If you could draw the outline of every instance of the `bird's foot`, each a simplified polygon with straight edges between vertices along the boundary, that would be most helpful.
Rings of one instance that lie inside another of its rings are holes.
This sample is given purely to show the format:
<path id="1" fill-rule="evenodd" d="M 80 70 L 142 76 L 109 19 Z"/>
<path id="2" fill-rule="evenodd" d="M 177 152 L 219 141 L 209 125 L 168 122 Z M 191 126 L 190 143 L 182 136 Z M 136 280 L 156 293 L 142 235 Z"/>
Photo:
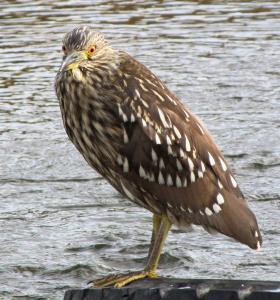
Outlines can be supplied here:
<path id="1" fill-rule="evenodd" d="M 155 271 L 139 271 L 137 272 L 133 272 L 126 274 L 124 274 L 110 275 L 98 280 L 90 282 L 89 284 L 93 287 L 98 288 L 104 287 L 113 286 L 116 288 L 120 288 L 134 281 L 146 278 L 156 278 L 158 277 Z"/>

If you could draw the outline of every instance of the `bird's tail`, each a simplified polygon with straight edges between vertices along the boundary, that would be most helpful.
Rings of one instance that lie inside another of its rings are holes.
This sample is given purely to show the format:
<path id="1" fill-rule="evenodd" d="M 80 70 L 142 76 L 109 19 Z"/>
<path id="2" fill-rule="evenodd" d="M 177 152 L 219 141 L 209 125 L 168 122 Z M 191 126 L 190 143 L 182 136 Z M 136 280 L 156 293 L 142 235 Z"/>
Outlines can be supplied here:
<path id="1" fill-rule="evenodd" d="M 262 238 L 255 215 L 250 209 L 244 199 L 233 194 L 228 192 L 224 191 L 225 201 L 223 205 L 222 210 L 219 214 L 208 219 L 209 224 L 210 228 L 214 229 L 221 233 L 233 238 L 242 243 L 247 245 L 253 249 L 260 249 L 262 244 Z"/>

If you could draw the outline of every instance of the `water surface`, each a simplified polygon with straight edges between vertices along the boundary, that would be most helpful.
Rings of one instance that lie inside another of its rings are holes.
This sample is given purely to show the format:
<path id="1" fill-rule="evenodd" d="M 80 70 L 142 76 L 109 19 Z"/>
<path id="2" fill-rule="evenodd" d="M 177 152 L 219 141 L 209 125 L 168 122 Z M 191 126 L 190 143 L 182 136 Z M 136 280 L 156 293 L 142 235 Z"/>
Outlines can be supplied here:
<path id="1" fill-rule="evenodd" d="M 78 24 L 92 24 L 106 35 L 113 45 L 125 50 L 150 67 L 205 123 L 224 152 L 235 173 L 241 187 L 257 217 L 264 236 L 263 248 L 259 253 L 219 235 L 212 236 L 199 229 L 187 234 L 174 228 L 166 243 L 159 271 L 160 275 L 193 278 L 224 278 L 270 280 L 280 280 L 280 231 L 279 227 L 280 209 L 280 109 L 279 105 L 280 91 L 280 1 L 227 1 L 226 5 L 219 1 L 134 1 L 95 1 L 95 5 L 90 1 L 1 1 L 0 10 L 0 215 L 0 299 L 60 299 L 67 288 L 85 287 L 88 280 L 111 272 L 141 269 L 144 265 L 149 243 L 151 228 L 151 214 L 124 199 L 87 165 L 68 140 L 64 131 L 53 86 L 54 78 L 61 60 L 61 40 L 64 34 Z"/>

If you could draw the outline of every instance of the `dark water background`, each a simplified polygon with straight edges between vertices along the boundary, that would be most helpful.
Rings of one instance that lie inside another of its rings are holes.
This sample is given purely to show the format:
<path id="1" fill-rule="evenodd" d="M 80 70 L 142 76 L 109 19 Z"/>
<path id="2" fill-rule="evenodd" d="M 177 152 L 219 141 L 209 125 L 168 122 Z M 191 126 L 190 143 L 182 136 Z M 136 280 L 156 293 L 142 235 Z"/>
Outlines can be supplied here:
<path id="1" fill-rule="evenodd" d="M 165 246 L 159 271 L 160 275 L 193 278 L 224 278 L 270 280 L 280 280 L 280 70 L 280 1 L 96 1 L 1 1 L 0 5 L 0 223 L 0 299 L 61 299 L 65 289 L 85 286 L 88 280 L 111 272 L 143 269 L 149 243 L 151 227 L 151 214 L 121 198 L 98 174 L 91 170 L 67 139 L 62 124 L 58 105 L 53 88 L 54 78 L 61 59 L 61 38 L 76 24 L 92 24 L 106 35 L 113 45 L 125 50 L 147 65 L 166 82 L 171 89 L 203 120 L 224 152 L 236 175 L 241 187 L 257 217 L 264 236 L 263 248 L 259 253 L 219 235 L 212 236 L 199 229 L 189 234 L 173 229 Z"/>

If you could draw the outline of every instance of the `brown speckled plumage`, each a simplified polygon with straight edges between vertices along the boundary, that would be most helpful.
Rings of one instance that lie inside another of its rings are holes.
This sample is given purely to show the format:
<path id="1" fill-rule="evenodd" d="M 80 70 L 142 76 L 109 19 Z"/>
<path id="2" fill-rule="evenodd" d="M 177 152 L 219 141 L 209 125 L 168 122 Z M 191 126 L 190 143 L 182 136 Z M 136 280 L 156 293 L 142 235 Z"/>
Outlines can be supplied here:
<path id="1" fill-rule="evenodd" d="M 210 231 L 215 230 L 233 238 L 255 249 L 260 248 L 262 241 L 260 232 L 254 215 L 249 208 L 223 155 L 200 120 L 188 110 L 176 96 L 147 68 L 126 53 L 111 48 L 101 35 L 96 33 L 92 28 L 84 26 L 75 29 L 64 38 L 65 55 L 64 61 L 56 77 L 56 91 L 60 104 L 64 125 L 68 136 L 90 165 L 109 181 L 117 190 L 130 200 L 158 215 L 166 215 L 171 222 L 181 226 L 187 226 L 192 224 L 201 225 Z M 93 44 L 97 47 L 94 54 L 91 58 L 77 60 L 77 54 Z M 72 68 L 68 68 L 72 63 L 78 63 Z"/>

